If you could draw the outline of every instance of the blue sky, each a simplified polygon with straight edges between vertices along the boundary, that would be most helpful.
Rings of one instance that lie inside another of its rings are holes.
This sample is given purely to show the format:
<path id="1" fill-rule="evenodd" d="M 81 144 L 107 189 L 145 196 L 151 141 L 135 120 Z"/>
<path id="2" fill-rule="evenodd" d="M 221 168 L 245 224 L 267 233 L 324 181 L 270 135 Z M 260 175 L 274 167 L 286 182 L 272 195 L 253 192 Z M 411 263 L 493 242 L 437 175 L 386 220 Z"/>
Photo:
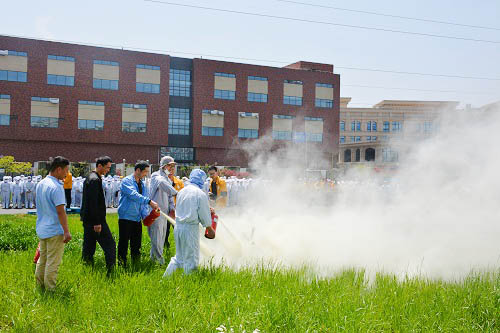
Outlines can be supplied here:
<path id="1" fill-rule="evenodd" d="M 245 58 L 262 59 L 266 61 L 226 60 L 238 62 L 247 62 L 279 67 L 299 60 L 322 62 L 345 67 L 355 67 L 466 76 L 500 78 L 500 43 L 484 43 L 417 36 L 299 22 L 210 11 L 146 2 L 142 0 L 60 1 L 17 0 L 2 3 L 3 14 L 0 23 L 0 34 L 79 42 L 83 44 L 98 44 L 147 49 L 163 50 L 172 55 L 198 58 L 202 54 Z M 351 70 L 336 68 L 335 72 L 341 74 L 341 95 L 352 97 L 353 106 L 368 106 L 384 99 L 453 100 L 477 106 L 500 100 L 500 80 L 493 81 L 405 75 Z M 500 41 L 500 30 L 488 30 L 421 22 L 320 8 L 269 0 L 240 1 L 218 0 L 170 0 L 173 2 L 329 22 L 496 41 Z M 434 0 L 405 1 L 387 0 L 372 1 L 364 0 L 296 0 L 302 2 L 396 15 L 407 16 L 500 28 L 500 1 Z M 453 93 L 354 87 L 350 85 L 457 91 Z"/>

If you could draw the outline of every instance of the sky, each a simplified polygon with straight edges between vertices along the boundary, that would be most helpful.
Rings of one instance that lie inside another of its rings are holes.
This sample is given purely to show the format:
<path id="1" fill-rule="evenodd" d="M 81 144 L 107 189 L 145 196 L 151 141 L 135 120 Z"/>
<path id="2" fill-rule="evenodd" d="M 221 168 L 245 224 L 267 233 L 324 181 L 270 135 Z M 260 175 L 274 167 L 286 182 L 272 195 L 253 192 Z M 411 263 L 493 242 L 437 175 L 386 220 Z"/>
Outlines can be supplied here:
<path id="1" fill-rule="evenodd" d="M 3 3 L 0 24 L 0 34 L 136 49 L 147 49 L 176 56 L 195 58 L 199 57 L 280 67 L 300 60 L 334 64 L 336 73 L 341 74 L 341 97 L 352 97 L 351 107 L 368 107 L 385 99 L 426 100 L 449 100 L 479 106 L 500 100 L 500 21 L 500 0 L 469 1 L 465 0 L 425 0 L 411 1 L 381 0 L 377 1 L 359 0 L 295 0 L 299 2 L 355 10 L 489 27 L 494 29 L 483 29 L 426 22 L 331 9 L 275 0 L 232 1 L 226 0 L 172 0 L 155 3 L 142 0 L 60 1 L 17 0 Z M 304 20 L 387 29 L 492 41 L 496 43 L 422 36 L 254 16 L 169 5 L 164 2 L 176 3 L 277 16 L 298 18 Z M 490 78 L 495 80 L 468 79 L 388 73 L 340 68 L 349 67 L 473 77 Z M 221 58 L 216 56 L 252 59 L 256 60 Z"/>

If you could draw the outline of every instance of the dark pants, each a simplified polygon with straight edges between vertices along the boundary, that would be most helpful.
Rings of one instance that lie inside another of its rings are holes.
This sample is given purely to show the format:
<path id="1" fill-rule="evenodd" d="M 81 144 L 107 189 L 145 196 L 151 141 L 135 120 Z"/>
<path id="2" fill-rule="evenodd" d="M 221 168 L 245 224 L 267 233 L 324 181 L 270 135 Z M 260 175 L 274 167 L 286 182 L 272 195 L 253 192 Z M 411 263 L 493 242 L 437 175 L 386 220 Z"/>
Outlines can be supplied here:
<path id="1" fill-rule="evenodd" d="M 111 232 L 107 223 L 102 223 L 101 233 L 96 233 L 93 228 L 93 226 L 84 225 L 83 247 L 82 252 L 82 258 L 85 262 L 93 265 L 94 260 L 94 256 L 96 248 L 96 243 L 99 243 L 104 252 L 107 268 L 109 272 L 114 268 L 116 261 L 116 244 Z"/>
<path id="2" fill-rule="evenodd" d="M 66 204 L 67 204 L 66 207 L 68 210 L 71 206 L 71 195 L 72 189 L 65 189 L 64 192 L 65 190 Z"/>
<path id="3" fill-rule="evenodd" d="M 172 224 L 171 223 L 167 221 L 167 227 L 166 232 L 164 245 L 165 245 L 167 249 L 171 246 L 170 245 L 168 238 L 169 239 L 170 230 L 172 226 Z"/>
<path id="4" fill-rule="evenodd" d="M 119 264 L 125 266 L 126 264 L 128 248 L 129 240 L 130 242 L 131 258 L 134 263 L 140 259 L 140 252 L 142 237 L 142 224 L 139 222 L 121 219 L 119 219 L 119 231 L 118 252 L 118 256 Z"/>

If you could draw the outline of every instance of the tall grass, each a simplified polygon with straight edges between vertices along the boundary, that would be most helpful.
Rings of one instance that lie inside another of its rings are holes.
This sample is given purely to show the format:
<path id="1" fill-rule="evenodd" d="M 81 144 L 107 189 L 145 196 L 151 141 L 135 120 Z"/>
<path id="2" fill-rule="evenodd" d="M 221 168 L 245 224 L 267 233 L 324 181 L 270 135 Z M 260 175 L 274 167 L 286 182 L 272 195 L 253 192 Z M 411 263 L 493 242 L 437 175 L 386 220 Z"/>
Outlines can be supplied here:
<path id="1" fill-rule="evenodd" d="M 415 278 L 399 281 L 392 275 L 379 275 L 369 284 L 362 271 L 346 270 L 326 279 L 314 279 L 306 269 L 291 269 L 252 267 L 236 272 L 224 267 L 208 266 L 189 276 L 183 276 L 180 272 L 167 279 L 162 279 L 164 268 L 150 262 L 148 256 L 150 246 L 147 233 L 143 232 L 143 257 L 140 266 L 126 270 L 118 269 L 114 277 L 106 277 L 104 258 L 99 249 L 94 268 L 81 264 L 82 226 L 76 217 L 70 217 L 70 228 L 73 234 L 73 241 L 67 246 L 59 274 L 57 291 L 53 293 L 44 292 L 35 287 L 33 255 L 38 241 L 34 232 L 34 217 L 18 216 L 1 216 L 0 221 L 0 330 L 41 332 L 92 331 L 112 331 L 213 332 L 217 329 L 252 332 L 257 329 L 263 332 L 322 332 L 341 331 L 358 332 L 401 331 L 432 332 L 436 331 L 487 332 L 498 332 L 500 313 L 500 275 L 499 271 L 474 274 L 460 281 L 452 282 Z M 109 216 L 108 222 L 117 239 L 117 216 Z M 16 242 L 17 231 L 21 240 Z M 9 247 L 6 243 L 16 244 Z"/>

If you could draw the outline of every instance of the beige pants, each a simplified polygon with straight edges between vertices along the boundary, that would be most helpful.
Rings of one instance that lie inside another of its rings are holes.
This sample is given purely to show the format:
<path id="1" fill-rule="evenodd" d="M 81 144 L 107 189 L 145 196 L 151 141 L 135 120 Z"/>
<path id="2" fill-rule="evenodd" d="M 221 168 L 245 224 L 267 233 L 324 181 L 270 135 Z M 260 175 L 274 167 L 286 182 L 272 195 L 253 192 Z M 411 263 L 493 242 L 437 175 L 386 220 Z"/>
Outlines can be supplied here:
<path id="1" fill-rule="evenodd" d="M 45 239 L 40 239 L 40 257 L 36 266 L 35 276 L 37 283 L 41 286 L 51 290 L 56 287 L 56 282 L 59 266 L 62 261 L 62 257 L 64 252 L 63 234 Z"/>

